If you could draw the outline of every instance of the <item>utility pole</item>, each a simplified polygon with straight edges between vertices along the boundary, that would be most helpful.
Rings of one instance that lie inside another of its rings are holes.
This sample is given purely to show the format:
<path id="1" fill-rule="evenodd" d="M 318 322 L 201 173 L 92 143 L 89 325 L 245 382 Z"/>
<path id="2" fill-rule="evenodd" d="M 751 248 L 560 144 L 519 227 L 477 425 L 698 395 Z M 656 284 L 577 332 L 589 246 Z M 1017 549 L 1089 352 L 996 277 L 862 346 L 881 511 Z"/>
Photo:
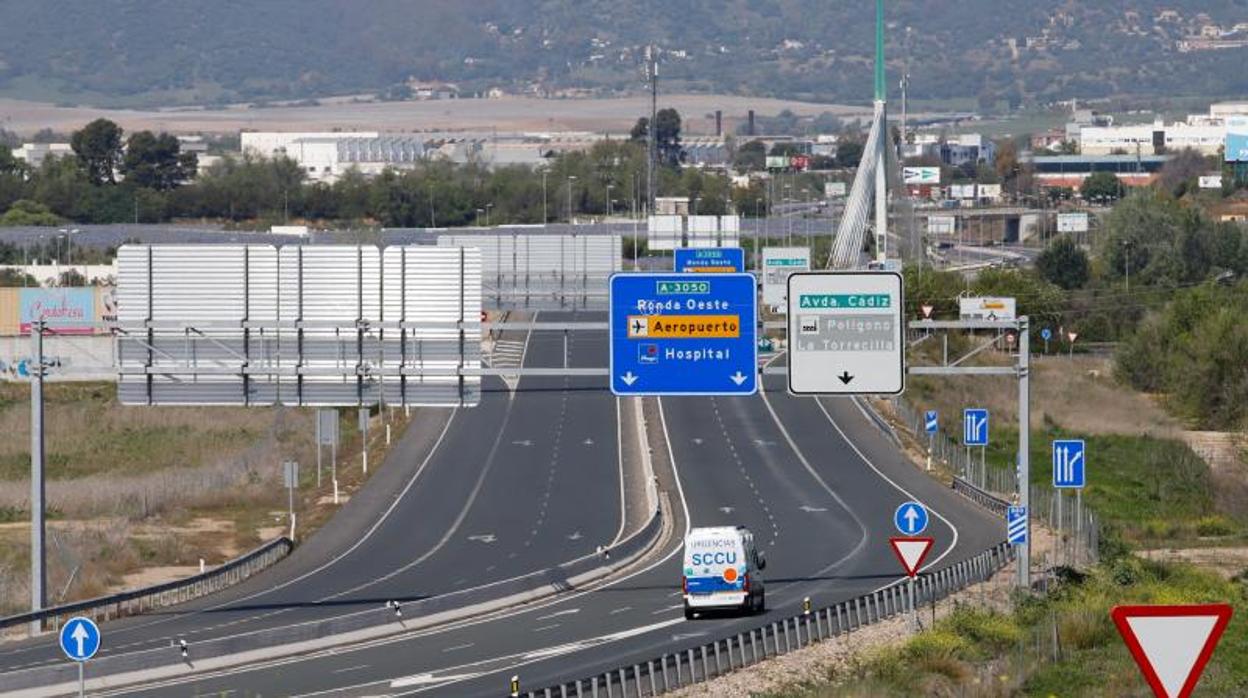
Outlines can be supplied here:
<path id="1" fill-rule="evenodd" d="M 1026 509 L 1027 530 L 1024 543 L 1018 546 L 1017 553 L 1020 589 L 1030 589 L 1030 548 L 1033 513 L 1030 506 L 1030 471 L 1029 456 L 1030 404 L 1029 393 L 1030 319 L 1025 316 L 1018 319 L 1019 353 L 1018 369 L 1019 381 L 1018 387 L 1019 411 L 1018 493 L 1019 505 Z"/>
<path id="2" fill-rule="evenodd" d="M 31 443 L 31 607 L 32 612 L 40 611 L 46 606 L 45 537 L 44 497 L 45 493 L 44 478 L 45 462 L 44 437 L 43 377 L 44 371 L 43 342 L 44 323 L 41 317 L 32 321 L 30 326 L 31 346 L 31 423 L 30 427 Z M 33 637 L 42 631 L 42 621 L 36 620 L 30 623 L 30 633 Z"/>
<path id="3" fill-rule="evenodd" d="M 543 210 L 543 218 L 542 223 L 544 227 L 549 221 L 547 206 L 547 178 L 548 172 L 543 168 L 542 177 L 542 190 L 543 194 L 542 198 Z"/>
<path id="4" fill-rule="evenodd" d="M 648 213 L 652 215 L 655 210 L 656 189 L 655 184 L 655 174 L 657 155 L 657 136 L 656 132 L 657 112 L 657 87 L 658 71 L 657 48 L 652 44 L 646 49 L 647 77 L 651 91 L 651 114 L 647 131 L 648 141 L 648 159 L 647 168 L 648 196 Z"/>
<path id="5" fill-rule="evenodd" d="M 906 26 L 905 31 L 903 74 L 900 84 L 901 92 L 901 117 L 900 134 L 902 147 L 907 141 L 908 91 L 910 76 L 910 42 L 912 34 L 912 27 Z"/>

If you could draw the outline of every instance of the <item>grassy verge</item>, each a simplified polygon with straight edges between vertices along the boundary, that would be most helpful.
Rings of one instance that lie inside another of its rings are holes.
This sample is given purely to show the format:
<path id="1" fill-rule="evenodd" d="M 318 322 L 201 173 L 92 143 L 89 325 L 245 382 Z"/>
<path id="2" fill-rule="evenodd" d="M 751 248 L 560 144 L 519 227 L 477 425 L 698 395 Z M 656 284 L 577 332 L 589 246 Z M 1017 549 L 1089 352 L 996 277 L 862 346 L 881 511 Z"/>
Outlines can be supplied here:
<path id="1" fill-rule="evenodd" d="M 201 559 L 209 566 L 219 564 L 288 530 L 286 494 L 281 483 L 280 463 L 287 459 L 300 461 L 299 534 L 305 536 L 333 514 L 328 452 L 322 486 L 317 489 L 312 410 L 241 408 L 149 408 L 120 406 L 114 386 L 106 383 L 53 384 L 45 386 L 49 601 L 56 604 L 196 573 Z M 0 442 L 0 616 L 27 608 L 29 564 L 29 389 L 22 384 L 0 383 L 0 426 L 9 437 Z M 348 496 L 365 480 L 360 467 L 360 438 L 354 411 L 343 410 L 340 423 L 339 488 Z M 379 466 L 384 455 L 384 439 L 370 438 L 370 461 Z"/>
<path id="2" fill-rule="evenodd" d="M 1248 688 L 1248 589 L 1242 581 L 1228 581 L 1185 564 L 1151 562 L 1124 555 L 1095 568 L 1088 576 L 1071 578 L 1047 598 L 1018 599 L 1012 612 L 1002 612 L 973 605 L 962 605 L 928 631 L 899 645 L 868 654 L 856 665 L 827 675 L 826 679 L 793 686 L 766 695 L 772 698 L 810 698 L 826 696 L 1134 696 L 1146 694 L 1143 681 L 1108 614 L 1113 606 L 1124 604 L 1231 602 L 1236 612 L 1198 688 L 1197 695 L 1217 696 L 1244 695 Z"/>

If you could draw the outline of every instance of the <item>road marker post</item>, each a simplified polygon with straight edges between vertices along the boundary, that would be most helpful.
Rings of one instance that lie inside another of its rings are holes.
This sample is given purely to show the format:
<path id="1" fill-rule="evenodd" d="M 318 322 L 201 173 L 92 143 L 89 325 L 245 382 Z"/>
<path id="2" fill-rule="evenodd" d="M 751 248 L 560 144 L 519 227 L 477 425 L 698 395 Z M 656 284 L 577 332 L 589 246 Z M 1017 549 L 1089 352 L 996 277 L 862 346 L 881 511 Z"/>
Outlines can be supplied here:
<path id="1" fill-rule="evenodd" d="M 520 681 L 518 675 L 514 675 L 510 678 L 509 685 L 511 698 L 518 698 L 520 691 Z"/>

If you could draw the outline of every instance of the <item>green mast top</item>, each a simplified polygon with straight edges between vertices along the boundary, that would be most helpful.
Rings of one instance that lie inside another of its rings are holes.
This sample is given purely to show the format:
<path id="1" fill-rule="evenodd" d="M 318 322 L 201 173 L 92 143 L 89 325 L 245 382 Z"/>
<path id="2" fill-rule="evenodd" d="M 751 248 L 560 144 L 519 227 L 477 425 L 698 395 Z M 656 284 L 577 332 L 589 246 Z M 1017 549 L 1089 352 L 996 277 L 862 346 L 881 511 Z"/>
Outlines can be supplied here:
<path id="1" fill-rule="evenodd" d="M 886 83 L 884 57 L 884 9 L 883 0 L 876 0 L 876 44 L 874 96 L 876 101 L 886 101 Z"/>

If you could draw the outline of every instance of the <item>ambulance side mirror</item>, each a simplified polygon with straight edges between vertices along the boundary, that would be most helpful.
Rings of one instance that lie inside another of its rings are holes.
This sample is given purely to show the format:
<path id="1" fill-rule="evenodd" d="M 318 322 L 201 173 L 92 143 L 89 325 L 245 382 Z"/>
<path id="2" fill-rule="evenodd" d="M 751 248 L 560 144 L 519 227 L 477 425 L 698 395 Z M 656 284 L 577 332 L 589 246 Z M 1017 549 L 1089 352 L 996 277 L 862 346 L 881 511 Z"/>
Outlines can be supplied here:
<path id="1" fill-rule="evenodd" d="M 756 553 L 757 562 L 757 566 L 759 570 L 766 570 L 766 556 L 761 552 Z"/>

